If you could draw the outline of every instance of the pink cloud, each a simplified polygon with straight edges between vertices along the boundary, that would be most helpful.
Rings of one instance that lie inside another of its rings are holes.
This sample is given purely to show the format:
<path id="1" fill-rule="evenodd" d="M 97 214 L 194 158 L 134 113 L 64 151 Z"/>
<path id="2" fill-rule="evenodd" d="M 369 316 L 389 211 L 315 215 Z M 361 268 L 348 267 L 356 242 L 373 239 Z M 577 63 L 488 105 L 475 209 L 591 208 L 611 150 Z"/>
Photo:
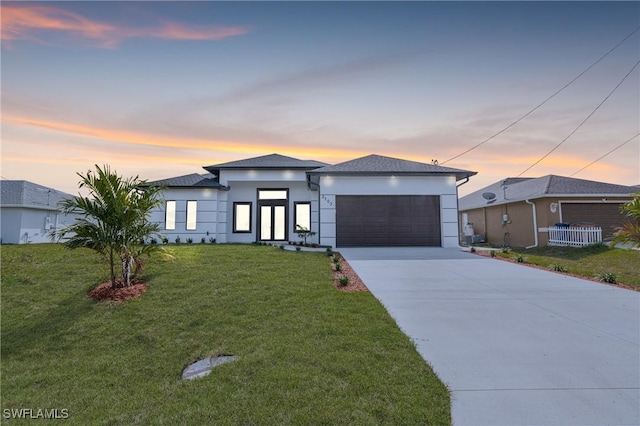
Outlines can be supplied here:
<path id="1" fill-rule="evenodd" d="M 1 21 L 0 38 L 5 46 L 13 41 L 22 40 L 42 41 L 42 33 L 56 33 L 88 41 L 102 48 L 114 48 L 123 40 L 131 38 L 153 38 L 175 40 L 217 40 L 249 33 L 249 28 L 242 26 L 188 26 L 184 24 L 173 22 L 166 22 L 161 25 L 150 27 L 133 27 L 119 26 L 89 19 L 77 13 L 60 8 L 47 6 L 15 5 L 9 5 L 3 4 L 1 8 Z"/>
<path id="2" fill-rule="evenodd" d="M 143 30 L 139 37 L 150 37 L 177 40 L 216 40 L 245 34 L 249 31 L 247 27 L 238 26 L 234 27 L 189 27 L 179 23 L 167 22 L 162 27 L 145 30 Z"/>

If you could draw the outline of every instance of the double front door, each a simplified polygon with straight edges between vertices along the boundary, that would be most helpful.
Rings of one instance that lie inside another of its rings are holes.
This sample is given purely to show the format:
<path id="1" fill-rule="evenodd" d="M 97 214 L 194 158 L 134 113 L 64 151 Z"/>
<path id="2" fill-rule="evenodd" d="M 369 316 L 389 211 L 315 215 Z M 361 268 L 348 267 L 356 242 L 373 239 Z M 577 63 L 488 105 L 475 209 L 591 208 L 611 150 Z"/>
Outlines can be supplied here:
<path id="1" fill-rule="evenodd" d="M 259 240 L 264 241 L 287 241 L 288 197 L 288 189 L 258 189 L 258 203 L 259 211 L 258 220 L 259 228 L 258 230 Z"/>
<path id="2" fill-rule="evenodd" d="M 286 216 L 287 218 L 286 209 L 287 209 L 286 205 L 276 204 L 263 204 L 261 203 L 259 207 L 260 208 L 259 229 L 260 240 L 265 241 L 285 241 L 287 238 Z"/>

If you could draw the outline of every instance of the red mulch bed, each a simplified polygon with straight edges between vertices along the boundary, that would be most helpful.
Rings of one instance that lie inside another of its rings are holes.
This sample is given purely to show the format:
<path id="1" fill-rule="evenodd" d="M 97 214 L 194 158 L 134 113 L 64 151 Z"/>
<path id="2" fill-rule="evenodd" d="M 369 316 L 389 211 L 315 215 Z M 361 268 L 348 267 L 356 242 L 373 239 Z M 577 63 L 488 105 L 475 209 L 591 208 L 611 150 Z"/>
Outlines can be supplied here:
<path id="1" fill-rule="evenodd" d="M 113 289 L 110 281 L 100 284 L 88 292 L 88 296 L 98 301 L 107 300 L 112 300 L 121 303 L 125 302 L 127 300 L 141 296 L 147 289 L 146 283 L 142 280 L 138 279 L 132 279 L 132 285 L 125 288 L 119 288 Z"/>
<path id="2" fill-rule="evenodd" d="M 351 267 L 348 263 L 338 252 L 334 252 L 334 255 L 341 259 L 342 271 L 336 271 L 333 262 L 332 266 L 334 273 L 334 279 L 333 283 L 335 287 L 341 291 L 346 292 L 359 292 L 368 291 L 368 289 L 360 278 L 357 274 Z M 344 276 L 349 277 L 349 281 L 347 285 L 343 286 L 339 281 L 340 277 Z"/>

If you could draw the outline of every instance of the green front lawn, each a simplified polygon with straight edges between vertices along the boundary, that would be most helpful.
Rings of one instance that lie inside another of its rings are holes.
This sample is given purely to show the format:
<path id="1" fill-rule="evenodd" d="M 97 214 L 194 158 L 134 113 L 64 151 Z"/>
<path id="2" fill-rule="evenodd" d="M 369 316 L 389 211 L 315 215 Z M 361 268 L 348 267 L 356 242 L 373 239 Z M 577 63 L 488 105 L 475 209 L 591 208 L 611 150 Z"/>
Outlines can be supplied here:
<path id="1" fill-rule="evenodd" d="M 541 266 L 558 265 L 566 267 L 567 272 L 593 279 L 599 273 L 612 273 L 616 275 L 618 282 L 640 290 L 640 251 L 636 250 L 611 249 L 604 245 L 595 245 L 582 248 L 564 247 L 540 247 L 529 249 L 513 249 L 512 253 L 505 254 L 500 252 L 497 254 L 507 257 L 514 258 L 518 255 L 525 256 L 526 262 Z"/>
<path id="2" fill-rule="evenodd" d="M 268 247 L 237 245 L 173 245 L 173 261 L 151 260 L 144 274 L 150 289 L 141 297 L 122 304 L 93 301 L 86 296 L 87 290 L 108 279 L 107 267 L 94 253 L 87 250 L 68 251 L 58 245 L 2 246 L 2 290 L 1 405 L 4 425 L 12 422 L 4 415 L 8 409 L 68 409 L 68 424 L 395 424 L 450 424 L 450 393 L 416 351 L 410 339 L 403 334 L 378 301 L 369 293 L 342 293 L 333 287 L 329 258 L 322 254 L 290 252 Z M 206 355 L 237 355 L 239 360 L 215 368 L 209 376 L 191 382 L 179 379 L 184 366 Z"/>

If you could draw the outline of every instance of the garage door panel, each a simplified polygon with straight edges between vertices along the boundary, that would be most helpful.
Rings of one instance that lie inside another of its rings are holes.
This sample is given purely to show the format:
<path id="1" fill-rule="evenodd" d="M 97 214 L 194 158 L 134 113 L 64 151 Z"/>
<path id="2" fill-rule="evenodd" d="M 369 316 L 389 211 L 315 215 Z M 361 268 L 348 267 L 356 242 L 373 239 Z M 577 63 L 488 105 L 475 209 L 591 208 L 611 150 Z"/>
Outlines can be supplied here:
<path id="1" fill-rule="evenodd" d="M 439 196 L 336 196 L 336 218 L 337 246 L 440 246 L 440 209 Z"/>
<path id="2" fill-rule="evenodd" d="M 362 220 L 359 218 L 345 218 L 343 224 L 344 229 L 348 228 L 360 228 L 362 225 Z"/>
<path id="3" fill-rule="evenodd" d="M 375 236 L 386 236 L 387 230 L 387 229 L 384 225 L 380 226 L 374 226 L 371 225 L 367 226 L 363 226 L 363 230 L 365 233 L 372 234 Z"/>
<path id="4" fill-rule="evenodd" d="M 401 216 L 405 217 L 409 217 L 413 214 L 415 209 L 413 206 L 404 204 L 399 205 L 392 203 L 389 207 L 389 213 L 393 215 Z"/>
<path id="5" fill-rule="evenodd" d="M 390 225 L 389 227 L 389 231 L 393 233 L 402 234 L 410 234 L 414 231 L 415 227 L 411 226 L 411 224 L 406 224 L 404 225 Z"/>

